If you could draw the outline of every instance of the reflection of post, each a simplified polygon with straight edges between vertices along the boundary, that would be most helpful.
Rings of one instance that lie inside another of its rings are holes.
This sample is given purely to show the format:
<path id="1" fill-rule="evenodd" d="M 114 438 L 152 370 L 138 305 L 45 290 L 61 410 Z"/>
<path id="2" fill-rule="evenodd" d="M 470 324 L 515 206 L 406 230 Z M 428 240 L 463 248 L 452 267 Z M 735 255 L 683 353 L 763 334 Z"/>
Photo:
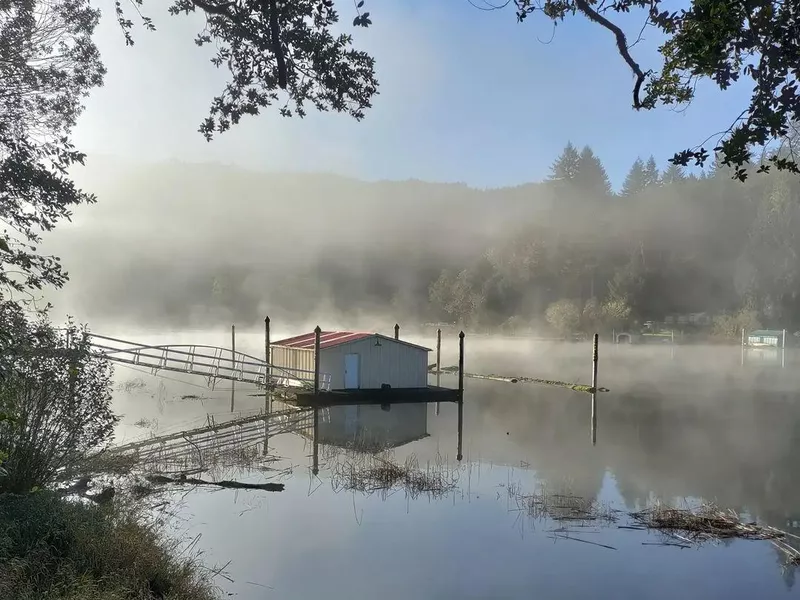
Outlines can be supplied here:
<path id="1" fill-rule="evenodd" d="M 270 319 L 268 315 L 265 319 L 265 377 L 264 381 L 265 389 L 265 425 L 263 454 L 266 456 L 268 452 L 269 434 L 271 411 L 272 407 L 271 392 L 271 376 L 270 335 Z"/>
<path id="2" fill-rule="evenodd" d="M 315 335 L 314 348 L 314 389 L 315 401 L 319 391 L 320 369 L 320 343 L 321 329 L 318 325 L 314 331 Z M 316 411 L 315 413 L 315 423 L 316 421 Z"/>
<path id="3" fill-rule="evenodd" d="M 592 369 L 592 386 L 593 390 L 597 390 L 598 363 L 599 334 L 595 333 L 593 339 Z"/>
<path id="4" fill-rule="evenodd" d="M 463 447 L 462 445 L 463 439 L 463 399 L 460 399 L 458 403 L 458 418 L 457 459 L 459 461 L 461 461 L 463 457 L 462 451 Z"/>
<path id="5" fill-rule="evenodd" d="M 319 471 L 318 466 L 318 441 L 319 419 L 319 409 L 315 408 L 313 410 L 313 446 L 312 469 L 312 474 L 317 475 Z"/>
<path id="6" fill-rule="evenodd" d="M 437 328 L 437 333 L 436 358 L 436 386 L 440 388 L 441 362 L 441 328 Z M 440 403 L 436 402 L 435 413 L 438 416 L 440 413 Z"/>
<path id="7" fill-rule="evenodd" d="M 591 395 L 591 437 L 592 445 L 596 445 L 597 414 L 596 397 L 596 392 Z"/>
<path id="8" fill-rule="evenodd" d="M 394 338 L 395 340 L 399 340 L 399 331 L 400 327 L 399 324 L 395 324 L 394 329 Z"/>
<path id="9" fill-rule="evenodd" d="M 235 332 L 235 325 L 232 324 L 231 329 L 231 367 L 232 371 L 231 390 L 231 396 L 230 411 L 233 412 L 234 410 L 235 383 L 236 359 Z"/>
<path id="10" fill-rule="evenodd" d="M 674 334 L 674 330 L 675 329 L 671 330 L 671 359 L 674 359 L 675 355 L 675 348 L 674 350 L 675 343 Z"/>

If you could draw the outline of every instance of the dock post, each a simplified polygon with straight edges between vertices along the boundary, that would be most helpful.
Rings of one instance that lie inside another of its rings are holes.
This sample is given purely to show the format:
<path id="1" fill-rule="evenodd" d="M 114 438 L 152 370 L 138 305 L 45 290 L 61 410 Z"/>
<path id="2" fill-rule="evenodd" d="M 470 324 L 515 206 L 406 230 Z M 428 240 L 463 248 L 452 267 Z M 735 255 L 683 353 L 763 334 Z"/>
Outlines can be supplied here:
<path id="1" fill-rule="evenodd" d="M 459 350 L 458 373 L 458 380 L 459 398 L 463 400 L 464 380 L 464 341 L 465 335 L 462 330 L 459 334 Z"/>
<path id="2" fill-rule="evenodd" d="M 235 333 L 235 324 L 231 324 L 231 364 L 232 374 L 231 393 L 230 412 L 234 412 L 235 394 L 235 384 L 236 356 Z"/>
<path id="3" fill-rule="evenodd" d="M 314 394 L 316 398 L 319 392 L 320 366 L 320 343 L 321 329 L 318 325 L 314 331 L 315 335 L 314 346 Z M 315 423 L 316 421 L 316 411 L 315 413 Z"/>
<path id="4" fill-rule="evenodd" d="M 464 341 L 465 335 L 463 329 L 459 334 L 459 361 L 458 365 L 459 369 L 459 378 L 458 383 L 459 387 L 458 406 L 458 430 L 459 434 L 458 439 L 457 460 L 461 461 L 463 457 L 462 451 L 463 411 L 464 374 Z"/>
<path id="5" fill-rule="evenodd" d="M 782 334 L 782 345 L 781 364 L 782 368 L 785 368 L 785 364 L 786 342 L 786 329 L 783 329 Z"/>
<path id="6" fill-rule="evenodd" d="M 745 338 L 746 340 L 745 328 L 742 328 L 741 333 L 741 366 L 744 366 L 745 362 Z"/>
<path id="7" fill-rule="evenodd" d="M 399 324 L 396 323 L 394 327 L 394 338 L 395 340 L 399 340 L 399 332 L 400 328 Z"/>
<path id="8" fill-rule="evenodd" d="M 592 367 L 592 386 L 593 390 L 597 390 L 598 362 L 599 335 L 596 332 L 593 337 Z"/>
<path id="9" fill-rule="evenodd" d="M 265 423 L 263 455 L 266 456 L 268 451 L 270 420 L 272 408 L 271 395 L 270 387 L 272 382 L 271 377 L 270 335 L 270 319 L 268 315 L 265 318 L 265 405 Z"/>
<path id="10" fill-rule="evenodd" d="M 595 446 L 596 444 L 597 417 L 596 393 L 591 393 L 591 437 L 592 445 Z"/>
<path id="11" fill-rule="evenodd" d="M 441 362 L 441 336 L 442 332 L 440 327 L 437 330 L 436 358 L 436 386 L 440 388 Z M 438 416 L 440 413 L 440 403 L 436 402 L 435 413 Z"/>

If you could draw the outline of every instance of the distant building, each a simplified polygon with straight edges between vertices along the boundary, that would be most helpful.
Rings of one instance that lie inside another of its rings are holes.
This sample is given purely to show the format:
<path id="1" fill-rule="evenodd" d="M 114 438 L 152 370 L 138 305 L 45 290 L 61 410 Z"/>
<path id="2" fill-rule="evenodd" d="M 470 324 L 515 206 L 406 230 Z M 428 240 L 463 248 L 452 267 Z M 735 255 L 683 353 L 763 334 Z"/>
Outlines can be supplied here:
<path id="1" fill-rule="evenodd" d="M 386 386 L 399 389 L 426 388 L 428 384 L 428 355 L 430 349 L 402 340 L 397 340 L 380 334 L 359 332 L 323 332 L 320 336 L 320 373 L 330 374 L 330 390 L 379 389 Z M 314 357 L 315 334 L 313 332 L 274 342 L 271 349 L 271 364 L 277 369 L 300 369 L 314 372 Z"/>
<path id="2" fill-rule="evenodd" d="M 755 347 L 769 347 L 782 348 L 784 343 L 785 333 L 783 330 L 756 330 L 747 334 L 747 345 Z"/>

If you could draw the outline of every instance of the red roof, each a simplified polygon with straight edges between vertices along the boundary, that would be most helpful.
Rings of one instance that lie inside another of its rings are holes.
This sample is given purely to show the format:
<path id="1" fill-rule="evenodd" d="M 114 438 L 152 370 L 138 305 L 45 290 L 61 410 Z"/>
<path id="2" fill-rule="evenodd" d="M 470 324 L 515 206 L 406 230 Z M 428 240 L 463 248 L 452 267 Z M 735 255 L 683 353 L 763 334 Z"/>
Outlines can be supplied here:
<path id="1" fill-rule="evenodd" d="M 413 347 L 423 350 L 430 351 L 430 349 L 402 340 L 396 340 L 380 334 L 365 332 L 346 332 L 339 331 L 335 332 L 321 332 L 320 337 L 320 350 L 325 349 L 371 337 L 375 337 Z M 315 339 L 315 332 L 308 333 L 273 342 L 274 346 L 278 346 L 303 349 L 314 349 Z"/>
<path id="2" fill-rule="evenodd" d="M 373 336 L 375 334 L 364 332 L 322 332 L 320 335 L 320 349 L 322 349 L 356 341 L 364 338 Z M 315 333 L 311 332 L 275 342 L 275 345 L 294 348 L 313 349 L 315 344 Z"/>

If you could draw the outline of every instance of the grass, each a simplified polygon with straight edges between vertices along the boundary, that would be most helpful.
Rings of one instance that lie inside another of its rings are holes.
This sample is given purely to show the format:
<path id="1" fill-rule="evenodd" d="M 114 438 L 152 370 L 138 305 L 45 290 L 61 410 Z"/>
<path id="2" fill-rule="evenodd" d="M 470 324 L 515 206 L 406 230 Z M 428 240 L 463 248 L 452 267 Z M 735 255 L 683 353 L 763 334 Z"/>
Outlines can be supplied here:
<path id="1" fill-rule="evenodd" d="M 390 452 L 384 452 L 380 454 L 366 454 L 348 450 L 333 463 L 331 471 L 331 481 L 334 491 L 348 490 L 371 494 L 378 492 L 386 493 L 392 490 L 404 490 L 412 499 L 425 494 L 433 498 L 441 497 L 458 487 L 459 471 L 448 466 L 446 462 L 439 457 L 436 461 L 426 464 L 424 468 L 420 466 L 416 457 L 410 456 L 401 464 L 393 459 Z"/>
<path id="2" fill-rule="evenodd" d="M 49 491 L 24 495 L 0 494 L 0 597 L 19 600 L 209 600 L 222 597 L 212 581 L 214 574 L 201 565 L 196 557 L 181 556 L 178 543 L 169 541 L 161 535 L 156 524 L 132 504 L 117 501 L 101 506 L 64 499 Z"/>

